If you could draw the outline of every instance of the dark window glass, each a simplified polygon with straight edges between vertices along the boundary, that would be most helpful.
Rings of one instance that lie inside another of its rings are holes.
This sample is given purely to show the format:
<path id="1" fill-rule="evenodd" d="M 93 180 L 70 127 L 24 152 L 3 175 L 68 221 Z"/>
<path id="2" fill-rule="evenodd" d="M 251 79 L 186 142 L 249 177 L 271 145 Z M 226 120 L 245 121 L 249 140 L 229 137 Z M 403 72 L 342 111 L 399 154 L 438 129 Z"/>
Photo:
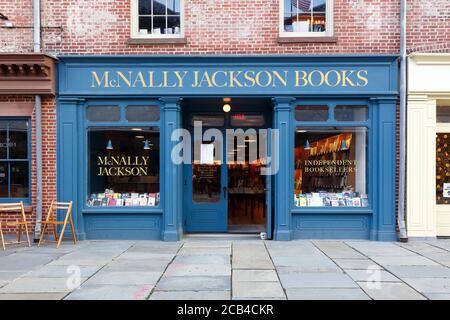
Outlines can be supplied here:
<path id="1" fill-rule="evenodd" d="M 28 159 L 28 143 L 27 139 L 28 135 L 28 121 L 16 121 L 10 122 L 9 129 L 9 159 Z"/>
<path id="2" fill-rule="evenodd" d="M 29 181 L 29 177 L 28 162 L 22 161 L 17 161 L 15 162 L 10 162 L 10 197 L 15 198 L 26 198 L 30 195 L 28 193 L 29 187 L 28 185 Z"/>
<path id="3" fill-rule="evenodd" d="M 141 127 L 137 128 L 112 128 L 92 129 L 88 130 L 89 156 L 89 183 L 88 206 L 155 206 L 159 205 L 160 179 L 160 134 L 158 128 L 148 127 Z"/>
<path id="4" fill-rule="evenodd" d="M 297 106 L 295 112 L 295 117 L 297 121 L 318 121 L 320 122 L 329 120 L 328 119 L 328 106 L 318 106 L 312 105 L 314 106 Z"/>
<path id="5" fill-rule="evenodd" d="M 153 33 L 156 34 L 165 34 L 166 28 L 166 17 L 164 16 L 154 16 L 153 19 Z"/>
<path id="6" fill-rule="evenodd" d="M 126 110 L 126 119 L 131 122 L 141 122 L 145 121 L 149 122 L 154 121 L 159 121 L 160 119 L 160 111 L 159 107 L 153 106 L 128 106 Z"/>
<path id="7" fill-rule="evenodd" d="M 168 16 L 168 28 L 167 33 L 170 34 L 175 34 L 179 33 L 180 25 L 180 16 Z"/>
<path id="8" fill-rule="evenodd" d="M 7 157 L 7 122 L 5 121 L 0 121 L 0 159 L 6 159 Z"/>
<path id="9" fill-rule="evenodd" d="M 436 204 L 441 205 L 446 205 L 450 204 L 450 133 L 437 133 L 436 136 Z"/>
<path id="10" fill-rule="evenodd" d="M 166 2 L 167 0 L 153 0 L 153 15 L 165 15 L 166 13 Z M 171 2 L 170 1 L 170 0 L 167 1 Z"/>
<path id="11" fill-rule="evenodd" d="M 193 115 L 191 119 L 191 125 L 194 126 L 194 122 L 199 121 L 200 121 L 203 127 L 223 127 L 225 123 L 225 119 L 224 116 L 216 115 Z"/>
<path id="12" fill-rule="evenodd" d="M 193 197 L 193 201 L 197 203 L 205 203 L 216 202 L 220 201 L 221 193 L 221 164 L 200 164 L 192 163 L 192 179 Z"/>
<path id="13" fill-rule="evenodd" d="M 9 173 L 8 166 L 8 162 L 0 161 L 0 196 L 1 198 L 5 198 L 9 197 L 8 182 Z"/>
<path id="14" fill-rule="evenodd" d="M 120 119 L 120 108 L 117 106 L 91 106 L 87 107 L 87 120 L 91 121 L 102 122 L 112 122 L 119 121 Z"/>
<path id="15" fill-rule="evenodd" d="M 340 121 L 367 121 L 368 119 L 368 107 L 366 106 L 336 106 L 334 112 L 334 114 L 335 120 Z"/>
<path id="16" fill-rule="evenodd" d="M 151 4 L 152 0 L 139 0 L 139 14 L 142 15 L 151 15 Z"/>
<path id="17" fill-rule="evenodd" d="M 230 122 L 231 126 L 238 127 L 261 127 L 265 125 L 265 120 L 263 115 L 259 114 L 232 114 L 231 117 Z"/>
<path id="18" fill-rule="evenodd" d="M 444 123 L 450 123 L 450 106 L 438 106 L 436 110 L 436 118 L 437 122 Z"/>
<path id="19" fill-rule="evenodd" d="M 167 0 L 167 11 L 168 15 L 180 15 L 180 0 Z"/>
<path id="20" fill-rule="evenodd" d="M 152 32 L 152 19 L 153 18 L 144 16 L 145 17 L 139 17 L 139 33 L 144 33 L 151 34 Z"/>
<path id="21" fill-rule="evenodd" d="M 369 207 L 367 184 L 367 175 L 368 161 L 367 157 L 368 143 L 368 134 L 366 128 L 336 128 L 332 129 L 298 128 L 295 133 L 294 168 L 294 195 L 295 205 L 301 207 Z"/>
<path id="22" fill-rule="evenodd" d="M 28 153 L 29 139 L 28 131 L 29 121 L 25 120 L 0 120 L 0 198 L 29 198 L 29 155 Z"/>

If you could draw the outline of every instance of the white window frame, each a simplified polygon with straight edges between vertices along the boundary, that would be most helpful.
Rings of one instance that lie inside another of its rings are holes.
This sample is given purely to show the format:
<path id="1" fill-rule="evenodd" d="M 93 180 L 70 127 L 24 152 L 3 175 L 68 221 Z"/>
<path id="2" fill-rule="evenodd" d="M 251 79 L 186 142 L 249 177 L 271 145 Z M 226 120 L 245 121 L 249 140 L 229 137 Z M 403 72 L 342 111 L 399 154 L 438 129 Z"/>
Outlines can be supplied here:
<path id="1" fill-rule="evenodd" d="M 284 30 L 284 14 L 285 10 L 284 6 L 285 2 L 284 0 L 280 0 L 279 21 L 279 36 L 288 38 L 291 37 L 329 37 L 333 36 L 333 0 L 326 0 L 326 32 L 288 32 Z"/>
<path id="2" fill-rule="evenodd" d="M 173 39 L 184 38 L 185 31 L 184 30 L 184 0 L 180 0 L 180 29 L 181 29 L 179 34 L 142 34 L 138 32 L 139 24 L 139 0 L 131 0 L 131 38 L 134 39 Z"/>

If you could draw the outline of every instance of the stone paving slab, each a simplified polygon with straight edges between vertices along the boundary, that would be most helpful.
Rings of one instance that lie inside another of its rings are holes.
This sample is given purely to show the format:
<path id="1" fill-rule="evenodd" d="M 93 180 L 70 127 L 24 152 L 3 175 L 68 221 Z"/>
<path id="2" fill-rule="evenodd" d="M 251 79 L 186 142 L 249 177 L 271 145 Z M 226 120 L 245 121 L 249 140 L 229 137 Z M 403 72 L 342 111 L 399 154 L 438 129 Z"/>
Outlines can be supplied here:
<path id="1" fill-rule="evenodd" d="M 233 270 L 232 279 L 234 281 L 242 281 L 253 282 L 251 281 L 260 282 L 277 282 L 279 281 L 278 276 L 275 270 L 241 270 L 237 269 L 239 270 Z"/>
<path id="2" fill-rule="evenodd" d="M 67 285 L 67 279 L 63 278 L 20 278 L 16 280 L 1 288 L 0 289 L 0 293 L 59 293 L 70 292 L 71 290 Z M 87 280 L 82 278 L 81 282 Z"/>
<path id="3" fill-rule="evenodd" d="M 279 269 L 282 267 L 289 267 L 298 270 L 302 272 L 333 272 L 342 273 L 341 269 L 330 259 L 323 255 L 317 256 L 272 256 L 273 264 Z"/>
<path id="4" fill-rule="evenodd" d="M 296 274 L 290 273 L 292 274 L 279 274 L 280 279 L 284 289 L 295 288 L 357 288 L 358 286 L 356 282 L 352 280 L 349 276 L 345 274 L 329 273 L 300 273 Z"/>
<path id="5" fill-rule="evenodd" d="M 33 271 L 23 274 L 23 277 L 30 278 L 66 278 L 73 274 L 73 269 L 69 268 L 72 266 L 48 265 L 43 266 L 43 267 Z M 81 278 L 88 278 L 90 277 L 100 270 L 100 267 L 96 266 L 78 266 L 80 273 Z"/>
<path id="6" fill-rule="evenodd" d="M 161 272 L 109 272 L 101 271 L 92 277 L 83 284 L 83 286 L 98 285 L 155 285 L 162 274 Z"/>
<path id="7" fill-rule="evenodd" d="M 248 244 L 244 242 L 238 242 L 233 245 L 232 265 L 234 269 L 274 269 L 274 267 L 266 248 L 262 242 L 257 243 L 252 243 Z"/>
<path id="8" fill-rule="evenodd" d="M 390 273 L 384 270 L 345 270 L 346 273 L 355 281 L 359 282 L 370 281 L 393 282 L 401 282 L 401 280 Z"/>
<path id="9" fill-rule="evenodd" d="M 151 272 L 156 271 L 163 272 L 167 267 L 169 263 L 165 260 L 116 260 L 107 264 L 103 269 L 105 271 L 122 271 L 127 270 L 125 271 L 142 272 Z"/>
<path id="10" fill-rule="evenodd" d="M 412 287 L 416 290 L 422 293 L 441 293 L 450 294 L 450 278 L 403 278 L 402 280 Z"/>
<path id="11" fill-rule="evenodd" d="M 362 290 L 358 288 L 352 288 L 346 289 L 340 288 L 336 289 L 324 288 L 303 288 L 301 289 L 287 289 L 286 292 L 288 300 L 370 300 L 370 297 Z"/>
<path id="12" fill-rule="evenodd" d="M 333 259 L 365 259 L 365 256 L 348 246 L 344 242 L 338 241 L 319 240 L 315 241 L 312 241 L 316 247 L 317 247 L 325 254 L 329 257 Z"/>
<path id="13" fill-rule="evenodd" d="M 395 275 L 400 278 L 450 278 L 450 268 L 445 267 L 441 266 L 386 266 L 387 270 Z"/>
<path id="14" fill-rule="evenodd" d="M 68 294 L 66 293 L 21 293 L 17 294 L 0 294 L 0 300 L 61 300 Z"/>
<path id="15" fill-rule="evenodd" d="M 96 286 L 86 286 L 74 291 L 67 296 L 64 300 L 146 300 L 153 288 L 151 285 L 136 286 L 128 285 L 124 285 L 120 286 L 116 285 L 100 285 Z"/>
<path id="16" fill-rule="evenodd" d="M 255 299 L 264 298 L 286 298 L 283 290 L 279 282 L 258 282 L 250 281 L 252 282 L 242 281 L 233 282 L 232 295 L 233 299 L 240 299 L 251 298 Z"/>
<path id="17" fill-rule="evenodd" d="M 368 269 L 383 269 L 373 261 L 368 259 L 334 259 L 334 261 L 340 268 L 345 269 L 355 270 Z"/>
<path id="18" fill-rule="evenodd" d="M 158 283 L 155 289 L 157 291 L 227 291 L 231 290 L 231 285 L 230 276 L 220 276 L 212 277 L 208 276 L 198 277 L 177 277 L 163 276 Z"/>
<path id="19" fill-rule="evenodd" d="M 6 283 L 10 281 L 12 281 L 20 277 L 25 274 L 26 274 L 26 272 L 22 272 L 7 271 L 3 272 L 0 272 L 0 282 L 5 281 Z"/>
<path id="20" fill-rule="evenodd" d="M 179 256 L 188 255 L 199 255 L 203 256 L 210 255 L 223 255 L 230 256 L 231 254 L 231 247 L 187 247 L 189 248 L 182 247 L 178 253 Z"/>
<path id="21" fill-rule="evenodd" d="M 231 248 L 232 242 L 230 241 L 213 241 L 209 240 L 203 241 L 191 241 L 187 240 L 183 245 L 183 248 Z"/>
<path id="22" fill-rule="evenodd" d="M 404 283 L 399 283 L 381 282 L 379 287 L 374 287 L 374 284 L 369 282 L 357 282 L 361 287 L 372 299 L 377 300 L 426 300 L 426 298 L 422 295 Z"/>
<path id="23" fill-rule="evenodd" d="M 405 256 L 416 256 L 416 254 L 408 250 L 401 247 L 394 243 L 388 242 L 364 241 L 346 241 L 345 243 L 352 248 L 356 250 L 366 256 L 370 258 L 373 256 L 404 257 Z"/>
<path id="24" fill-rule="evenodd" d="M 442 293 L 426 293 L 424 294 L 428 299 L 433 300 L 450 300 L 450 294 Z"/>
<path id="25" fill-rule="evenodd" d="M 150 300 L 230 300 L 231 296 L 230 295 L 230 291 L 166 291 L 156 291 L 151 295 Z"/>
<path id="26" fill-rule="evenodd" d="M 416 256 L 374 256 L 370 258 L 383 267 L 388 266 L 425 266 L 439 266 L 436 262 L 422 256 L 414 255 Z"/>
<path id="27" fill-rule="evenodd" d="M 208 255 L 204 256 L 198 255 L 185 255 L 183 256 L 177 256 L 174 261 L 175 263 L 184 264 L 197 264 L 220 265 L 226 265 L 230 266 L 231 264 L 230 257 L 225 255 Z"/>
<path id="28" fill-rule="evenodd" d="M 214 265 L 206 264 L 189 264 L 179 263 L 174 261 L 166 270 L 165 274 L 168 276 L 227 276 L 231 275 L 231 265 L 222 265 L 212 264 Z"/>

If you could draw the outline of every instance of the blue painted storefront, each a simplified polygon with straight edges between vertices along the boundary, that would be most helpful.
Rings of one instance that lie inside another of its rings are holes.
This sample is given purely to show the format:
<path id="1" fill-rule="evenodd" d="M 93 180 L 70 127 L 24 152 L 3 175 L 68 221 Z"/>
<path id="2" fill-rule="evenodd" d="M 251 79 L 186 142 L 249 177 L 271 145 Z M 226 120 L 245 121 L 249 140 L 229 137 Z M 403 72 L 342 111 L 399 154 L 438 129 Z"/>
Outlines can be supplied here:
<path id="1" fill-rule="evenodd" d="M 179 142 L 170 140 L 173 130 L 182 127 L 180 100 L 188 98 L 227 97 L 271 98 L 273 102 L 272 128 L 280 130 L 280 170 L 273 178 L 273 217 L 272 233 L 275 240 L 287 240 L 299 238 L 350 238 L 380 240 L 395 240 L 395 185 L 397 73 L 397 56 L 152 56 L 63 56 L 59 59 L 58 72 L 57 133 L 57 180 L 59 201 L 74 200 L 74 220 L 79 239 L 150 239 L 177 240 L 182 238 L 184 230 L 183 193 L 183 166 L 170 162 L 171 149 Z M 370 206 L 365 208 L 295 207 L 293 202 L 294 184 L 294 128 L 307 124 L 295 121 L 294 108 L 299 102 L 311 105 L 329 105 L 332 114 L 337 103 L 369 106 L 369 120 L 364 123 L 336 123 L 333 119 L 319 123 L 308 122 L 307 127 L 363 126 L 368 128 L 368 164 L 367 169 L 368 191 L 371 199 Z M 157 207 L 88 207 L 86 201 L 88 184 L 87 129 L 97 125 L 86 120 L 86 106 L 121 105 L 158 105 L 161 113 L 159 121 L 127 123 L 123 118 L 117 123 L 102 122 L 99 126 L 151 126 L 160 128 L 160 183 L 161 201 Z"/>

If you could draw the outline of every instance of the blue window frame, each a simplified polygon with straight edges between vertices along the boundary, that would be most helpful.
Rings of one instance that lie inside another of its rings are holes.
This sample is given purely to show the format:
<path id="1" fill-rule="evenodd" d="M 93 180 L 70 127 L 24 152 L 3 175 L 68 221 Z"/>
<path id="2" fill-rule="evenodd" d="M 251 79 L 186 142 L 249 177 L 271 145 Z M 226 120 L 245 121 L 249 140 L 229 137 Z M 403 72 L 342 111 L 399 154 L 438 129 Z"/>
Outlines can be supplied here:
<path id="1" fill-rule="evenodd" d="M 30 170 L 31 148 L 31 127 L 29 118 L 16 118 L 2 117 L 0 120 L 0 202 L 10 202 L 23 201 L 29 204 L 31 196 L 31 174 Z"/>
<path id="2" fill-rule="evenodd" d="M 298 210 L 313 211 L 346 212 L 366 210 L 371 210 L 374 199 L 370 198 L 372 189 L 371 160 L 373 152 L 372 108 L 369 101 L 343 100 L 336 99 L 328 101 L 306 100 L 297 101 L 294 105 L 294 159 L 293 164 L 294 190 L 293 209 Z"/>
<path id="3" fill-rule="evenodd" d="M 84 120 L 84 156 L 86 168 L 84 173 L 86 177 L 83 192 L 85 196 L 84 207 L 85 211 L 94 210 L 98 212 L 115 210 L 124 211 L 136 211 L 152 209 L 157 209 L 161 208 L 160 191 L 163 187 L 161 177 L 162 150 L 161 146 L 160 109 L 159 101 L 129 100 L 96 100 L 88 101 L 82 111 Z M 105 161 L 123 161 L 123 155 L 127 160 L 125 165 L 105 165 Z M 101 166 L 96 159 L 100 156 L 102 157 Z M 103 111 L 109 111 L 113 115 L 106 113 L 102 117 Z M 102 204 L 99 200 L 99 196 L 103 198 Z M 99 177 L 99 173 L 107 176 Z M 129 156 L 133 156 L 130 161 Z"/>

